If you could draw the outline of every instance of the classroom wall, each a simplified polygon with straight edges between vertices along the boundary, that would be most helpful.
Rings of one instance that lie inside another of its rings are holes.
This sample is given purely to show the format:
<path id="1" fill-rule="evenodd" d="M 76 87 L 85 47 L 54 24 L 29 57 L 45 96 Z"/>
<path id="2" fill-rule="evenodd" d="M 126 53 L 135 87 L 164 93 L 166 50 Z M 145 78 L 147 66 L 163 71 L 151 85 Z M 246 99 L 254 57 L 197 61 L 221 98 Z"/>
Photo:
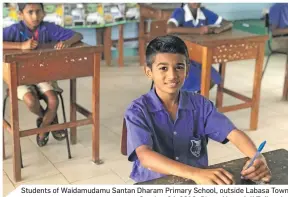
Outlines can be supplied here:
<path id="1" fill-rule="evenodd" d="M 262 12 L 264 8 L 268 8 L 274 3 L 232 3 L 203 3 L 203 6 L 215 12 L 223 17 L 228 20 L 232 20 L 255 19 L 260 19 L 262 16 Z M 83 34 L 84 38 L 84 42 L 85 42 L 91 45 L 96 45 L 96 30 L 94 29 L 75 29 L 75 31 L 77 31 Z M 138 28 L 137 23 L 129 23 L 131 24 L 126 24 L 124 28 L 124 34 L 125 38 L 130 38 L 139 36 L 138 35 Z M 116 26 L 112 28 L 112 39 L 117 39 L 118 37 L 118 31 L 117 26 Z M 131 47 L 137 47 L 137 42 L 130 42 L 130 43 L 126 45 L 134 45 Z"/>

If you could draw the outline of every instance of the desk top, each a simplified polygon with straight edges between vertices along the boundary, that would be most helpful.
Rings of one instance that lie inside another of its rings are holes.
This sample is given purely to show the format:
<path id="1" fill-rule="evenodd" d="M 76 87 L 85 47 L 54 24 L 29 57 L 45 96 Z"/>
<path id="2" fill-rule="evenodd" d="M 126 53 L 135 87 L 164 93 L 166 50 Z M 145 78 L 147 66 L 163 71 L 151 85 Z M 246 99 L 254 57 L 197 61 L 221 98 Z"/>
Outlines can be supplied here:
<path id="1" fill-rule="evenodd" d="M 192 35 L 176 34 L 182 39 L 188 41 L 205 46 L 209 46 L 218 45 L 223 43 L 229 43 L 234 40 L 250 40 L 261 41 L 265 41 L 268 39 L 268 35 L 261 35 L 253 34 L 246 32 L 232 29 L 232 30 L 220 33 L 220 34 L 197 35 Z"/>
<path id="2" fill-rule="evenodd" d="M 272 179 L 270 183 L 271 184 L 288 184 L 288 151 L 284 149 L 280 149 L 268 152 L 267 152 L 263 154 L 265 157 L 269 167 L 272 173 Z M 223 168 L 233 174 L 236 181 L 236 184 L 253 184 L 253 182 L 241 182 L 240 173 L 247 158 L 241 158 L 243 159 L 239 159 L 226 162 L 210 166 L 208 167 L 211 168 Z M 136 184 L 161 184 L 159 185 L 166 184 L 172 184 L 176 185 L 187 184 L 196 184 L 193 181 L 174 176 L 168 176 L 146 182 L 138 183 Z"/>
<path id="3" fill-rule="evenodd" d="M 95 52 L 102 53 L 103 49 L 102 45 L 96 46 L 90 46 L 84 43 L 80 42 L 81 43 L 74 44 L 72 47 L 59 50 L 54 49 L 54 45 L 57 43 L 42 44 L 37 47 L 37 49 L 33 50 L 14 50 L 16 49 L 10 50 L 6 50 L 8 49 L 3 50 L 3 62 L 9 63 L 15 61 L 16 57 L 31 56 L 36 56 L 34 55 L 41 56 L 58 56 L 66 53 L 70 53 L 76 50 L 77 48 L 77 53 L 82 51 L 83 52 Z"/>

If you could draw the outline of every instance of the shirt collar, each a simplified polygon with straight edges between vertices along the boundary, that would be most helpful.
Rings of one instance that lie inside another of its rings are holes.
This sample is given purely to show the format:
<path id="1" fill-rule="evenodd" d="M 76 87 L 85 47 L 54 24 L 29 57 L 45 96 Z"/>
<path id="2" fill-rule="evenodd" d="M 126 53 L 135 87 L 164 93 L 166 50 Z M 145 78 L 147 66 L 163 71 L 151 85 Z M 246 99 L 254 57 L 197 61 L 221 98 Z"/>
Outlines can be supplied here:
<path id="1" fill-rule="evenodd" d="M 155 112 L 159 111 L 166 110 L 163 104 L 157 94 L 155 88 L 153 88 L 147 95 L 148 100 L 147 101 L 147 107 L 149 112 Z M 189 97 L 189 94 L 193 94 L 185 91 L 182 91 L 180 90 L 179 104 L 178 109 L 187 110 L 195 110 L 195 107 L 191 101 Z"/>
<path id="2" fill-rule="evenodd" d="M 199 20 L 206 20 L 206 18 L 204 14 L 200 8 L 197 9 L 197 15 L 195 20 L 192 14 L 188 4 L 185 4 L 183 7 L 185 14 L 185 22 L 193 20 L 192 21 L 195 27 L 197 24 L 198 26 Z"/>

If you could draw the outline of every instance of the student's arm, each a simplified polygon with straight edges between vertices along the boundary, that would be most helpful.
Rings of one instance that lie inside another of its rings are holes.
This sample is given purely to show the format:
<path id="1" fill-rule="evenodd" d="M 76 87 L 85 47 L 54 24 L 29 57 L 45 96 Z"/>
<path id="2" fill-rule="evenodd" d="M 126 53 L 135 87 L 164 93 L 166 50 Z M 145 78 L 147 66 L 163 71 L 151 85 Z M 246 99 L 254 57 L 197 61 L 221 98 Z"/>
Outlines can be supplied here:
<path id="1" fill-rule="evenodd" d="M 222 19 L 222 21 L 220 25 L 220 27 L 216 27 L 213 31 L 213 33 L 217 33 L 216 34 L 232 29 L 233 25 L 232 22 L 228 21 L 224 19 Z"/>
<path id="2" fill-rule="evenodd" d="M 143 111 L 136 107 L 132 107 L 126 111 L 125 115 L 125 119 L 127 128 L 127 150 L 128 160 L 131 161 L 139 160 L 142 166 L 155 172 L 168 175 L 173 175 L 193 180 L 198 184 L 230 184 L 233 182 L 233 178 L 231 174 L 222 169 L 201 169 L 192 167 L 173 160 L 167 157 L 156 152 L 152 149 L 153 145 L 152 135 L 148 125 Z"/>
<path id="3" fill-rule="evenodd" d="M 82 34 L 78 33 L 79 32 L 74 32 L 74 34 L 70 39 L 63 41 L 61 41 L 55 45 L 56 50 L 57 49 L 60 49 L 69 47 L 74 44 L 82 40 L 83 38 Z"/>
<path id="4" fill-rule="evenodd" d="M 208 27 L 193 28 L 189 27 L 182 27 L 184 22 L 185 22 L 185 13 L 183 9 L 181 8 L 176 8 L 173 12 L 170 18 L 167 23 L 167 34 L 204 34 L 208 33 Z"/>
<path id="5" fill-rule="evenodd" d="M 69 47 L 74 44 L 82 40 L 83 38 L 82 34 L 81 34 L 77 32 L 75 32 L 73 36 L 69 39 L 64 41 L 59 42 L 55 47 L 57 49 L 59 49 Z"/>
<path id="6" fill-rule="evenodd" d="M 164 156 L 150 149 L 150 147 L 143 145 L 136 149 L 136 153 L 139 160 L 142 166 L 153 171 L 163 174 L 169 175 L 173 175 L 184 178 L 193 180 L 197 184 L 216 184 L 220 185 L 225 184 L 234 184 L 233 176 L 228 172 L 223 169 L 203 169 L 197 168 L 175 161 Z"/>
<path id="7" fill-rule="evenodd" d="M 3 45 L 3 49 L 19 49 L 21 50 L 34 49 L 38 46 L 38 42 L 32 39 L 30 39 L 24 42 L 5 42 L 4 40 Z"/>
<path id="8" fill-rule="evenodd" d="M 271 31 L 273 36 L 279 36 L 283 35 L 288 34 L 288 28 L 283 28 L 285 29 L 281 28 L 277 28 L 277 26 L 273 25 L 269 26 L 271 27 Z"/>
<path id="9" fill-rule="evenodd" d="M 22 43 L 20 42 L 7 42 L 3 41 L 3 49 L 22 49 Z"/>
<path id="10" fill-rule="evenodd" d="M 209 33 L 215 33 L 217 34 L 231 29 L 233 26 L 232 22 L 228 21 L 224 19 L 220 16 L 219 16 L 215 13 L 207 9 L 203 8 L 202 11 L 206 17 L 207 18 L 207 22 L 209 27 Z"/>
<path id="11" fill-rule="evenodd" d="M 205 134 L 210 138 L 221 143 L 227 142 L 227 139 L 237 147 L 242 153 L 250 158 L 253 158 L 257 150 L 254 144 L 248 136 L 243 132 L 238 130 L 228 118 L 223 114 L 218 112 L 211 101 L 203 97 L 203 100 L 201 104 L 204 108 L 205 126 Z M 264 157 L 262 159 L 258 159 L 254 162 L 253 166 L 248 169 L 241 172 L 247 178 L 253 180 L 258 180 L 269 181 L 271 177 L 270 171 L 266 164 Z M 247 164 L 251 161 L 249 160 L 246 164 L 243 169 L 246 169 Z"/>
<path id="12" fill-rule="evenodd" d="M 266 182 L 269 182 L 271 178 L 271 173 L 267 165 L 265 158 L 261 155 L 259 158 L 255 160 L 253 166 L 246 170 L 245 170 L 248 165 L 250 162 L 250 160 L 246 162 L 246 164 L 243 169 L 241 173 L 244 176 L 249 179 L 254 180 L 262 180 Z M 250 159 L 254 157 L 255 153 L 257 152 L 257 148 L 256 147 L 250 138 L 243 132 L 235 129 L 235 130 L 231 131 L 227 137 L 228 140 L 232 143 L 245 155 L 250 158 Z"/>
<path id="13" fill-rule="evenodd" d="M 78 42 L 83 39 L 83 35 L 70 29 L 67 29 L 53 23 L 46 23 L 46 26 L 49 33 L 50 39 L 52 41 L 58 42 L 57 43 L 55 46 L 56 49 L 60 49 L 64 48 L 69 47 L 74 44 Z"/>
<path id="14" fill-rule="evenodd" d="M 16 25 L 12 25 L 3 29 L 3 49 L 20 49 L 18 50 L 32 49 L 36 48 L 38 44 L 38 42 L 32 39 L 30 39 L 24 42 L 14 42 L 16 41 L 15 39 L 16 35 L 16 31 L 19 31 Z"/>

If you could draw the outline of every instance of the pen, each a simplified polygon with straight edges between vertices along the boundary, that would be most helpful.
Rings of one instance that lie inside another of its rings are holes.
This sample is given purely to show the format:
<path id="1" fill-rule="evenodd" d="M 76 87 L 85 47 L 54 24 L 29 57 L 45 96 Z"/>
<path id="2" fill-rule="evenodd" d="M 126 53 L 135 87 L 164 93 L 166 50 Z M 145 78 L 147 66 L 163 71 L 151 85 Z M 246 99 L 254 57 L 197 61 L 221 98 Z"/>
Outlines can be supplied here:
<path id="1" fill-rule="evenodd" d="M 30 39 L 24 32 L 20 31 L 20 33 L 24 38 L 25 39 Z"/>
<path id="2" fill-rule="evenodd" d="M 266 143 L 266 141 L 263 141 L 259 146 L 256 153 L 250 162 L 246 169 L 250 168 L 253 164 L 256 159 L 260 154 Z"/>

